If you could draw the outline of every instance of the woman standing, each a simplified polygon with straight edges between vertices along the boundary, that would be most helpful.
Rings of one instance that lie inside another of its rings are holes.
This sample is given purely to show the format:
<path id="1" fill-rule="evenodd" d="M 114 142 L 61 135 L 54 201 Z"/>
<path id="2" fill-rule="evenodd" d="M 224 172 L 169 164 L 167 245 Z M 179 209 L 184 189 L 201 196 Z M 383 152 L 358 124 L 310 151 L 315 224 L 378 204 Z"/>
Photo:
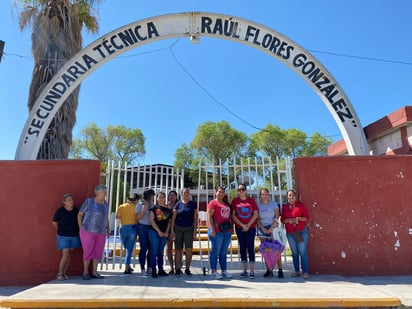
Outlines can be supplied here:
<path id="1" fill-rule="evenodd" d="M 136 216 L 138 223 L 138 231 L 140 247 L 139 256 L 139 263 L 141 268 L 141 272 L 143 276 L 148 276 L 152 265 L 150 265 L 150 259 L 151 251 L 149 239 L 149 232 L 152 226 L 150 220 L 150 210 L 153 206 L 155 193 L 153 189 L 148 189 L 143 192 L 143 200 L 137 204 L 136 209 Z M 145 267 L 146 261 L 147 259 L 147 272 Z"/>
<path id="2" fill-rule="evenodd" d="M 171 234 L 171 229 L 167 240 L 166 253 L 169 264 L 171 268 L 169 275 L 175 275 L 174 266 L 173 249 L 174 239 L 172 239 Z M 168 195 L 168 201 L 167 206 L 171 211 L 173 214 L 173 209 L 175 205 L 178 201 L 177 193 L 175 190 L 171 190 Z"/>
<path id="3" fill-rule="evenodd" d="M 211 241 L 212 249 L 210 256 L 210 265 L 212 273 L 211 275 L 213 279 L 232 278 L 232 276 L 227 270 L 227 251 L 233 230 L 233 225 L 231 221 L 230 207 L 224 200 L 225 191 L 223 187 L 218 187 L 216 190 L 215 199 L 209 202 L 207 207 L 208 221 L 208 234 Z M 217 265 L 218 259 L 222 272 L 220 275 L 217 271 Z"/>
<path id="4" fill-rule="evenodd" d="M 170 229 L 170 219 L 172 216 L 172 212 L 165 204 L 165 200 L 166 196 L 164 192 L 159 192 L 156 199 L 157 203 L 150 211 L 150 220 L 152 228 L 149 232 L 150 248 L 151 246 L 150 264 L 152 267 L 152 277 L 156 278 L 159 276 L 167 276 L 168 274 L 164 271 L 163 266 L 164 248 L 166 244 Z M 158 266 L 158 273 L 156 267 L 156 263 Z"/>
<path id="5" fill-rule="evenodd" d="M 192 258 L 193 241 L 196 236 L 198 217 L 197 205 L 190 198 L 190 192 L 189 188 L 184 188 L 182 191 L 182 201 L 177 202 L 173 210 L 172 225 L 172 240 L 175 236 L 175 247 L 176 251 L 175 262 L 175 270 L 176 268 L 175 276 L 179 277 L 183 274 L 181 270 L 183 263 L 183 247 L 185 247 L 186 263 L 185 275 L 192 276 L 190 269 Z"/>
<path id="6" fill-rule="evenodd" d="M 71 259 L 72 254 L 75 248 L 79 248 L 81 245 L 79 237 L 79 226 L 77 223 L 78 208 L 74 207 L 74 202 L 71 194 L 65 194 L 63 197 L 63 206 L 57 209 L 54 215 L 52 223 L 57 232 L 57 243 L 58 249 L 63 253 L 59 265 L 59 269 L 57 277 L 58 280 L 68 280 L 67 272 Z"/>
<path id="7" fill-rule="evenodd" d="M 308 270 L 308 257 L 307 253 L 308 235 L 307 223 L 309 219 L 309 214 L 304 204 L 298 201 L 297 200 L 296 192 L 293 190 L 288 190 L 287 195 L 288 203 L 282 207 L 282 221 L 285 225 L 288 242 L 292 252 L 293 261 L 295 272 L 291 277 L 296 277 L 300 276 L 300 268 L 299 257 L 301 260 L 301 265 L 304 279 L 309 279 L 310 277 Z"/>
<path id="8" fill-rule="evenodd" d="M 256 233 L 256 221 L 258 217 L 258 208 L 254 200 L 247 196 L 246 188 L 246 184 L 239 184 L 238 189 L 238 197 L 234 198 L 231 204 L 232 214 L 232 219 L 235 224 L 235 228 L 238 239 L 242 265 L 242 272 L 240 276 L 244 278 L 248 276 L 247 267 L 248 258 L 249 256 L 250 271 L 249 278 L 254 279 L 255 277 L 254 273 L 255 255 L 255 245 L 254 241 Z"/>
<path id="9" fill-rule="evenodd" d="M 258 206 L 258 214 L 259 214 L 257 222 L 258 227 L 257 236 L 260 238 L 261 242 L 267 239 L 273 239 L 273 229 L 278 226 L 278 221 L 280 214 L 279 207 L 276 202 L 270 199 L 269 190 L 265 188 L 260 190 Z M 282 267 L 282 262 L 280 258 L 277 263 L 278 267 L 278 278 L 284 278 Z M 263 277 L 273 277 L 273 269 L 268 268 Z"/>
<path id="10" fill-rule="evenodd" d="M 137 221 L 135 212 L 136 206 L 140 197 L 137 193 L 133 193 L 129 195 L 128 202 L 123 204 L 118 207 L 116 214 L 116 219 L 120 219 L 121 226 L 120 229 L 120 235 L 122 243 L 125 248 L 126 252 L 125 259 L 125 269 L 124 274 L 132 274 L 134 270 L 130 265 L 132 253 L 136 243 L 137 235 Z"/>
<path id="11" fill-rule="evenodd" d="M 110 236 L 110 229 L 108 217 L 109 211 L 109 207 L 106 201 L 107 187 L 102 185 L 95 186 L 95 198 L 87 198 L 80 209 L 77 218 L 80 231 L 80 237 L 83 250 L 83 263 L 84 267 L 82 279 L 87 281 L 91 278 L 103 279 L 104 277 L 97 273 L 97 266 L 102 257 L 106 238 Z M 90 261 L 92 261 L 92 273 L 89 275 L 89 269 Z"/>

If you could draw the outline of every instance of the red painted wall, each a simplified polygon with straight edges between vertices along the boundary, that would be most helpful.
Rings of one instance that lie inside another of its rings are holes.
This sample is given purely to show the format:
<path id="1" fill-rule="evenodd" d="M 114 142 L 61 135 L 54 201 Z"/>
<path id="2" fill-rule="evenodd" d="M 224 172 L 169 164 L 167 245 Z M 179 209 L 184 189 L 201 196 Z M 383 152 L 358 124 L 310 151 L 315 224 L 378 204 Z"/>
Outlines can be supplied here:
<path id="1" fill-rule="evenodd" d="M 100 182 L 101 165 L 99 161 L 83 160 L 60 160 L 56 161 L 0 161 L 0 205 L 2 209 L 0 219 L 0 241 L 1 245 L 0 262 L 0 286 L 34 285 L 56 278 L 61 253 L 56 249 L 55 230 L 51 223 L 55 210 L 61 205 L 62 195 L 66 193 L 72 193 L 77 207 L 81 206 L 86 197 L 93 195 L 95 186 Z M 82 264 L 81 249 L 77 249 L 69 269 L 69 274 L 82 274 Z"/>
<path id="2" fill-rule="evenodd" d="M 346 156 L 344 157 L 316 157 L 295 159 L 295 176 L 298 194 L 309 210 L 311 217 L 309 224 L 310 234 L 308 249 L 311 273 L 351 275 L 399 275 L 412 273 L 412 156 Z"/>

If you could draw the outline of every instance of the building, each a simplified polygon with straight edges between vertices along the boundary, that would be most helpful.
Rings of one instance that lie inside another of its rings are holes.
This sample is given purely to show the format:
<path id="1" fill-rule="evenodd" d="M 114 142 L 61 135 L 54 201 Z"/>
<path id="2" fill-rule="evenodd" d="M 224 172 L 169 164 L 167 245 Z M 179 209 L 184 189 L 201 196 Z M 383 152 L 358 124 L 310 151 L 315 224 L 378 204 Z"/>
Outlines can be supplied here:
<path id="1" fill-rule="evenodd" d="M 404 106 L 396 111 L 370 124 L 364 128 L 364 130 L 370 150 L 370 155 L 405 155 L 412 154 L 412 106 Z M 346 146 L 344 140 L 340 140 L 328 147 L 328 156 L 347 155 Z"/>

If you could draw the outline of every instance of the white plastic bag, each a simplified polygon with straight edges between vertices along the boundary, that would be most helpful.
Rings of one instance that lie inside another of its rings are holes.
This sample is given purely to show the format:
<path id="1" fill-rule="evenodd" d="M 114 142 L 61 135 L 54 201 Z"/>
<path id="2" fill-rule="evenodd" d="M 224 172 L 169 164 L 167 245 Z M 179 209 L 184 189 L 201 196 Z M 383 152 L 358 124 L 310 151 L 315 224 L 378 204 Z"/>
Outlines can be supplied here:
<path id="1" fill-rule="evenodd" d="M 274 240 L 279 242 L 280 243 L 285 247 L 286 247 L 287 243 L 286 231 L 281 222 L 279 217 L 278 224 L 278 226 L 273 229 L 273 238 Z"/>

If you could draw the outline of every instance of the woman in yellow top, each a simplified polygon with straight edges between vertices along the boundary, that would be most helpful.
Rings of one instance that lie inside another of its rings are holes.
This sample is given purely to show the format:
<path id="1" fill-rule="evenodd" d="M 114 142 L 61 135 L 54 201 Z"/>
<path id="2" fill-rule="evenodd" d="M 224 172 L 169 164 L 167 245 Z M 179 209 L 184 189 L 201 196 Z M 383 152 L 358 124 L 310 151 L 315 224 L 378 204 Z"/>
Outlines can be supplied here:
<path id="1" fill-rule="evenodd" d="M 138 194 L 133 193 L 129 195 L 128 202 L 124 204 L 120 205 L 116 213 L 116 219 L 120 219 L 121 224 L 120 233 L 121 240 L 126 250 L 125 263 L 126 267 L 125 268 L 124 274 L 131 274 L 134 270 L 130 265 L 132 253 L 136 242 L 137 234 L 137 222 L 135 210 L 140 197 Z"/>

